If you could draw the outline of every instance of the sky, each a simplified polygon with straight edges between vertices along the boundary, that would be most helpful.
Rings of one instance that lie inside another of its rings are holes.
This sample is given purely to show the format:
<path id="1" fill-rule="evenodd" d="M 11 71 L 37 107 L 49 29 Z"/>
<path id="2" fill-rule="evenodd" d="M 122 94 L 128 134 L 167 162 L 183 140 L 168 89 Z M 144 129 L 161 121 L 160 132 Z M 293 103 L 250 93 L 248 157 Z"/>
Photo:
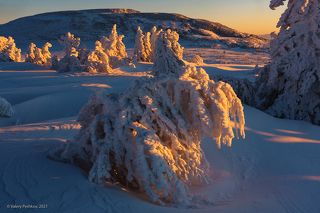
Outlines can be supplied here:
<path id="1" fill-rule="evenodd" d="M 258 34 L 267 34 L 277 30 L 275 26 L 281 14 L 285 8 L 280 8 L 276 11 L 269 9 L 269 0 L 112 0 L 28 0 L 0 0 L 0 24 L 4 23 L 17 18 L 40 13 L 55 11 L 85 9 L 108 8 L 126 8 L 135 9 L 144 12 L 170 12 L 179 13 L 194 18 L 200 18 L 218 22 L 227 26 L 243 32 Z"/>

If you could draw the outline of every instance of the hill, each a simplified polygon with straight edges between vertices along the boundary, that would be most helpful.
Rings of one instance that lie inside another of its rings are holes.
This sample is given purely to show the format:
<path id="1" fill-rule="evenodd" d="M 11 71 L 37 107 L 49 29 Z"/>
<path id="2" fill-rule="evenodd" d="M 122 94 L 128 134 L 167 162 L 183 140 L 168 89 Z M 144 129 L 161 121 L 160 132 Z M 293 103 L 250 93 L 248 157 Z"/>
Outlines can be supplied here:
<path id="1" fill-rule="evenodd" d="M 268 40 L 252 34 L 242 33 L 216 22 L 212 22 L 207 20 L 190 18 L 180 14 L 162 13 L 146 13 L 130 9 L 92 9 L 90 10 L 52 12 L 35 15 L 16 19 L 5 24 L 0 25 L 0 35 L 9 36 L 13 36 L 20 47 L 26 48 L 30 42 L 35 42 L 41 44 L 48 41 L 54 44 L 61 35 L 69 31 L 80 37 L 82 41 L 85 45 L 92 46 L 95 40 L 99 39 L 101 36 L 109 34 L 113 24 L 117 24 L 119 32 L 126 36 L 124 40 L 126 44 L 132 47 L 134 40 L 137 26 L 141 26 L 144 31 L 149 31 L 154 25 L 162 29 L 171 28 L 179 32 L 181 39 L 181 43 L 186 46 L 209 47 L 219 44 L 225 46 L 231 47 L 254 48 L 262 48 L 268 46 Z"/>

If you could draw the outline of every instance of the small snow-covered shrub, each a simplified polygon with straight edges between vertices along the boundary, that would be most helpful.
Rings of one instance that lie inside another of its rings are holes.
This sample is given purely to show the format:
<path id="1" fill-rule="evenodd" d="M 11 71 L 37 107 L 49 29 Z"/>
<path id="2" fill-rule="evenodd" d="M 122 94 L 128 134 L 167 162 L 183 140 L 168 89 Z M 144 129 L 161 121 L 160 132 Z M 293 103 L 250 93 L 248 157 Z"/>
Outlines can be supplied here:
<path id="1" fill-rule="evenodd" d="M 51 64 L 51 54 L 49 50 L 52 46 L 51 43 L 47 42 L 47 44 L 46 42 L 42 48 L 43 49 L 38 48 L 34 43 L 30 43 L 28 52 L 26 55 L 26 62 L 35 63 L 33 64 L 42 65 L 46 65 L 50 66 Z"/>
<path id="2" fill-rule="evenodd" d="M 14 112 L 14 111 L 10 103 L 5 99 L 0 97 L 0 117 L 9 117 L 13 116 Z"/>
<path id="3" fill-rule="evenodd" d="M 0 36 L 0 61 L 5 62 L 21 62 L 21 49 L 19 49 L 17 48 L 14 40 L 12 37 L 8 37 L 8 38 Z"/>
<path id="4" fill-rule="evenodd" d="M 86 67 L 88 72 L 93 73 L 109 73 L 113 70 L 112 69 L 109 64 L 109 56 L 105 53 L 101 43 L 100 41 L 97 41 L 95 45 L 95 50 L 91 52 L 88 56 L 87 62 L 87 66 Z"/>
<path id="5" fill-rule="evenodd" d="M 59 41 L 62 46 L 64 46 L 64 52 L 65 54 L 63 58 L 59 60 L 57 57 L 54 57 L 52 61 L 52 65 L 53 69 L 57 69 L 60 72 L 66 72 L 83 71 L 83 67 L 80 62 L 80 58 L 78 50 L 78 48 L 80 44 L 80 38 L 75 37 L 74 35 L 69 32 L 66 35 L 62 36 L 60 40 Z"/>
<path id="6" fill-rule="evenodd" d="M 195 56 L 191 58 L 190 62 L 195 64 L 198 65 L 203 65 L 204 63 L 204 62 L 203 58 L 199 55 L 195 55 Z"/>

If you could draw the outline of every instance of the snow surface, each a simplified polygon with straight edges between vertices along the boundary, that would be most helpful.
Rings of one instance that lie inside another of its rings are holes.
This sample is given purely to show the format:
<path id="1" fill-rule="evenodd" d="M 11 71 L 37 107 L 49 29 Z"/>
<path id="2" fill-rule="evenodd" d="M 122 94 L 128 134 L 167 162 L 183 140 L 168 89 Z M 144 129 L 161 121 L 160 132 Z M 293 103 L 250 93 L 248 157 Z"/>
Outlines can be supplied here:
<path id="1" fill-rule="evenodd" d="M 18 210 L 5 208 L 9 204 L 35 204 L 48 204 L 47 208 L 39 211 L 44 212 L 168 212 L 300 212 L 320 213 L 320 127 L 301 121 L 293 121 L 277 119 L 253 108 L 245 106 L 246 126 L 246 139 L 235 143 L 231 149 L 225 148 L 218 151 L 212 140 L 206 139 L 203 143 L 206 156 L 211 166 L 212 183 L 195 187 L 191 189 L 208 200 L 204 205 L 188 208 L 178 208 L 158 206 L 146 201 L 140 196 L 114 186 L 101 187 L 88 181 L 87 176 L 82 170 L 75 166 L 54 161 L 48 158 L 49 151 L 73 138 L 81 126 L 75 121 L 80 109 L 94 91 L 121 92 L 131 85 L 135 79 L 146 77 L 146 71 L 150 71 L 152 64 L 139 64 L 136 69 L 126 67 L 119 69 L 111 76 L 84 73 L 60 74 L 52 70 L 44 70 L 39 66 L 26 63 L 0 63 L 0 96 L 8 100 L 14 106 L 15 114 L 12 118 L 0 118 L 0 212 L 14 212 Z M 250 76 L 255 64 L 237 64 L 233 62 L 229 64 L 209 64 L 203 66 L 210 75 L 220 74 L 233 75 L 243 78 Z M 19 212 L 34 212 L 34 209 L 23 209 Z"/>

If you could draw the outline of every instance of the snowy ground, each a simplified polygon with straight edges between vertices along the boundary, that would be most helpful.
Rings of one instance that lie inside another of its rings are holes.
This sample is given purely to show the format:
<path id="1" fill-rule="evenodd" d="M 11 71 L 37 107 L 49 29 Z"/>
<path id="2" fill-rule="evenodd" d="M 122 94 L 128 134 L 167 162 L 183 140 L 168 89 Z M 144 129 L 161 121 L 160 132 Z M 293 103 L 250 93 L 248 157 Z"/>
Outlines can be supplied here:
<path id="1" fill-rule="evenodd" d="M 80 127 L 76 121 L 77 113 L 93 92 L 100 89 L 112 92 L 122 92 L 137 78 L 142 77 L 152 67 L 146 63 L 138 66 L 139 74 L 128 68 L 120 71 L 114 76 L 79 74 L 61 74 L 29 64 L 16 64 L 0 63 L 0 94 L 14 105 L 17 114 L 11 119 L 0 119 L 0 212 L 132 212 L 136 213 L 145 212 L 254 212 L 297 212 L 316 213 L 320 212 L 320 127 L 303 122 L 277 119 L 246 105 L 245 112 L 247 125 L 246 140 L 236 141 L 231 149 L 217 150 L 213 142 L 205 139 L 203 145 L 211 167 L 212 184 L 194 187 L 193 191 L 203 196 L 214 204 L 204 204 L 196 208 L 178 208 L 157 206 L 121 189 L 111 186 L 102 187 L 89 182 L 85 173 L 75 166 L 53 161 L 47 158 L 48 152 L 73 137 Z M 211 64 L 204 66 L 209 75 L 222 74 L 249 78 L 256 63 L 238 63 L 234 60 L 227 64 Z M 21 205 L 37 205 L 44 204 L 45 209 L 11 209 L 6 206 L 15 204 L 17 208 Z M 202 50 L 202 54 L 208 53 Z"/>

